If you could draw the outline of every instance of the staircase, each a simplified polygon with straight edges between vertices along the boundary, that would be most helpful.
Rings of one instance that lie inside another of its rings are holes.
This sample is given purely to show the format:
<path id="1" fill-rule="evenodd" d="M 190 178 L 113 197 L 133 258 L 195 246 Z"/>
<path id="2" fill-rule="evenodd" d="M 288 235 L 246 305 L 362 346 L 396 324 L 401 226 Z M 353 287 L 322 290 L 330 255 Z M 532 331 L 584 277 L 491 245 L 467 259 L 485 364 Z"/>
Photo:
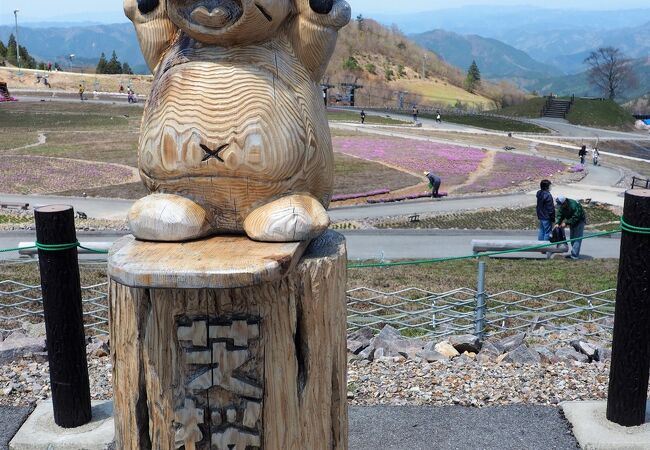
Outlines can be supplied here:
<path id="1" fill-rule="evenodd" d="M 560 99 L 553 97 L 548 97 L 548 98 L 541 112 L 541 117 L 556 118 L 560 118 L 565 119 L 573 104 L 575 100 L 574 95 L 569 99 Z"/>

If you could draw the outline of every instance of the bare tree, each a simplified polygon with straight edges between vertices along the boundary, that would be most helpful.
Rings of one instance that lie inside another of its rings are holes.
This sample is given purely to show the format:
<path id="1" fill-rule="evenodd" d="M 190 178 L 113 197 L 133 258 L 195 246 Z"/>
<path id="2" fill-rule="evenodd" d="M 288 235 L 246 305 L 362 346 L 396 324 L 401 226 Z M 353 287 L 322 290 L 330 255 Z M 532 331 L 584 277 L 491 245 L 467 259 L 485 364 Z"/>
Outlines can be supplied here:
<path id="1" fill-rule="evenodd" d="M 626 57 L 618 48 L 610 47 L 603 47 L 591 52 L 584 62 L 589 65 L 588 78 L 590 83 L 595 86 L 608 96 L 611 101 L 618 97 L 625 89 L 636 86 L 637 79 L 632 67 L 632 60 Z"/>

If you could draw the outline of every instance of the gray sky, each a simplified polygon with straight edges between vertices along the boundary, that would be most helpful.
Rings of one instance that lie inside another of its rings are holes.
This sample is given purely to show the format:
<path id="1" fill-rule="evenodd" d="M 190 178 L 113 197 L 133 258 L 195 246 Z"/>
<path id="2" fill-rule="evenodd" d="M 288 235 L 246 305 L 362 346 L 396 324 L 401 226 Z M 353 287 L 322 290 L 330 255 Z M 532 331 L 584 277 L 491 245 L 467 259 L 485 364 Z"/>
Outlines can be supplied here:
<path id="1" fill-rule="evenodd" d="M 79 21 L 83 20 L 96 21 L 111 21 L 121 19 L 122 0 L 94 0 L 90 1 L 74 0 L 0 0 L 0 24 L 13 23 L 13 9 L 19 9 L 19 21 L 31 22 L 36 21 Z M 361 13 L 365 15 L 393 13 L 407 13 L 470 5 L 521 5 L 540 6 L 541 2 L 530 0 L 454 0 L 453 2 L 437 0 L 348 0 L 356 14 Z M 616 6 L 612 6 L 614 0 L 546 0 L 541 4 L 547 8 L 613 9 L 648 8 L 648 0 L 616 0 Z"/>

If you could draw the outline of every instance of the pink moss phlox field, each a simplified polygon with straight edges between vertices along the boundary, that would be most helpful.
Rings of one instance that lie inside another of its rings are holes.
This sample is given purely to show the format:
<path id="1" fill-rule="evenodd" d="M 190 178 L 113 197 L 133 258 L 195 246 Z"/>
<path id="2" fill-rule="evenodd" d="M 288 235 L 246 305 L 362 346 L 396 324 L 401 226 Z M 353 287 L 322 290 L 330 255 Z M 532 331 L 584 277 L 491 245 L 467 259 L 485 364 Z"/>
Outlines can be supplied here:
<path id="1" fill-rule="evenodd" d="M 334 137 L 333 142 L 335 151 L 364 159 L 383 162 L 393 166 L 401 168 L 415 174 L 422 175 L 424 171 L 431 171 L 441 177 L 444 184 L 462 184 L 472 172 L 476 171 L 480 164 L 486 158 L 486 152 L 479 149 L 408 139 L 387 137 L 353 136 L 351 137 Z"/>
<path id="2" fill-rule="evenodd" d="M 525 182 L 536 181 L 549 177 L 566 170 L 566 165 L 560 162 L 531 156 L 510 153 L 498 152 L 495 157 L 494 166 L 489 175 L 481 177 L 470 185 L 464 187 L 458 192 L 487 192 L 506 188 L 518 185 Z"/>
<path id="3" fill-rule="evenodd" d="M 87 163 L 66 159 L 40 157 L 6 156 L 0 160 L 0 192 L 18 194 L 35 193 L 33 194 L 53 193 L 76 189 L 83 189 L 130 182 L 133 178 L 133 171 L 126 167 L 104 163 Z"/>
<path id="4" fill-rule="evenodd" d="M 575 173 L 584 172 L 585 168 L 584 165 L 580 164 L 575 164 L 569 168 L 569 172 L 571 173 Z"/>
<path id="5" fill-rule="evenodd" d="M 333 195 L 331 199 L 332 202 L 342 201 L 361 198 L 390 193 L 390 189 L 379 189 L 366 192 L 347 194 L 341 194 Z"/>

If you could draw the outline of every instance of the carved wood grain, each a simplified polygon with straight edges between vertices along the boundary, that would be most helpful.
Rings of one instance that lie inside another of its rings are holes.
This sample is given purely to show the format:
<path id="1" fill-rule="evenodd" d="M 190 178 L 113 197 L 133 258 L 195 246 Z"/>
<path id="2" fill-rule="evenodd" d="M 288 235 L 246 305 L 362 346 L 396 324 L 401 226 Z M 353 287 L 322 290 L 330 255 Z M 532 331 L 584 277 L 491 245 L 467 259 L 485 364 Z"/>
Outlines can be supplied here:
<path id="1" fill-rule="evenodd" d="M 119 448 L 129 450 L 153 448 L 163 450 L 176 448 L 179 427 L 175 419 L 192 417 L 188 399 L 204 411 L 203 424 L 195 423 L 204 439 L 196 443 L 195 449 L 224 448 L 239 443 L 256 442 L 256 435 L 266 450 L 347 449 L 346 362 L 346 312 L 345 297 L 346 265 L 345 244 L 339 234 L 328 232 L 313 242 L 299 264 L 282 279 L 243 288 L 225 289 L 162 289 L 128 288 L 111 279 L 111 339 L 113 351 L 116 417 Z M 189 389 L 188 385 L 211 369 L 207 366 L 192 362 L 204 362 L 204 356 L 192 356 L 198 349 L 203 352 L 209 342 L 219 347 L 210 352 L 212 360 L 224 357 L 215 367 L 221 369 L 206 391 Z M 241 391 L 223 376 L 228 367 L 237 367 L 229 373 L 243 386 Z M 261 388 L 262 396 L 246 389 L 257 384 Z M 143 435 L 151 436 L 149 447 L 142 439 Z M 148 421 L 136 421 L 133 417 L 147 417 Z"/>

